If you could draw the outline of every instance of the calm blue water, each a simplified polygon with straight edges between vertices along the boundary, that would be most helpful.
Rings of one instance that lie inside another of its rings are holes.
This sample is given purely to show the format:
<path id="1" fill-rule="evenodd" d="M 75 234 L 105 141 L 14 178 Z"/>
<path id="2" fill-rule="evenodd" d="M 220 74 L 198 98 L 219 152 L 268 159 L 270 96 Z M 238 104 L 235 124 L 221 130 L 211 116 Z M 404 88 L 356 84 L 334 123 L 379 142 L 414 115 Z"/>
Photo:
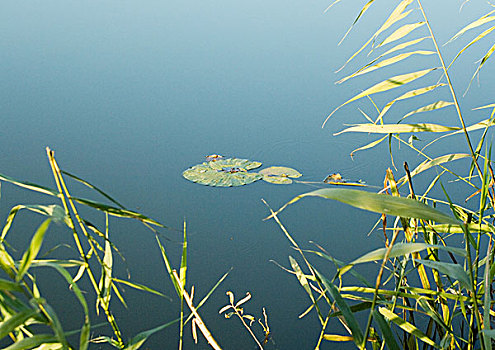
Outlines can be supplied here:
<path id="1" fill-rule="evenodd" d="M 126 205 L 179 230 L 186 220 L 189 238 L 189 288 L 194 284 L 198 301 L 227 270 L 234 269 L 202 309 L 203 319 L 224 349 L 254 349 L 253 344 L 237 319 L 225 320 L 217 311 L 228 302 L 225 292 L 231 289 L 239 299 L 249 290 L 253 296 L 245 311 L 261 318 L 261 308 L 266 306 L 276 349 L 304 349 L 314 347 L 321 328 L 313 314 L 298 320 L 310 301 L 294 277 L 278 268 L 270 259 L 288 267 L 288 255 L 297 255 L 274 221 L 261 221 L 269 213 L 260 198 L 277 208 L 296 195 L 314 189 L 307 185 L 276 186 L 260 182 L 240 188 L 210 188 L 191 183 L 180 177 L 183 170 L 202 161 L 207 154 L 216 153 L 261 161 L 266 165 L 286 165 L 300 170 L 307 181 L 321 181 L 328 173 L 339 172 L 347 178 L 380 186 L 389 163 L 386 146 L 349 157 L 350 151 L 372 140 L 368 135 L 331 136 L 347 123 L 363 122 L 357 106 L 372 114 L 372 107 L 365 101 L 343 109 L 321 130 L 320 125 L 332 109 L 380 78 L 366 76 L 339 86 L 332 84 L 339 77 L 333 73 L 376 29 L 385 4 L 378 4 L 340 47 L 336 45 L 358 12 L 357 4 L 343 2 L 324 15 L 328 1 L 301 2 L 267 1 L 165 1 L 88 1 L 82 2 L 46 1 L 2 3 L 0 14 L 0 118 L 0 173 L 54 187 L 44 149 L 51 146 L 63 168 L 95 184 Z M 308 199 L 287 209 L 280 217 L 298 243 L 310 249 L 309 240 L 318 242 L 339 259 L 350 260 L 381 244 L 381 232 L 366 236 L 377 216 L 326 200 Z M 111 219 L 111 237 L 124 254 L 133 279 L 175 297 L 152 233 L 130 221 Z M 170 301 L 124 288 L 129 308 L 123 309 L 113 300 L 125 338 L 178 317 L 178 299 Z M 469 3 L 459 15 L 460 2 L 430 1 L 424 2 L 442 44 L 465 23 L 488 11 L 482 5 Z M 40 270 L 41 276 L 49 276 L 49 282 L 39 281 L 46 295 L 54 294 L 53 304 L 70 330 L 80 327 L 79 307 L 57 275 Z M 468 109 L 493 102 L 493 64 L 488 63 L 481 75 L 481 88 L 475 85 L 461 104 Z M 2 189 L 1 214 L 4 219 L 13 205 L 21 203 L 48 203 L 52 200 L 4 185 Z M 454 83 L 462 92 L 475 68 L 473 64 L 487 49 L 486 45 L 475 48 L 453 68 Z M 10 238 L 22 250 L 40 219 L 27 213 L 19 217 Z M 176 348 L 178 328 L 172 327 L 154 336 L 146 343 L 149 349 Z M 181 233 L 167 229 L 164 241 L 174 264 L 179 265 Z M 70 232 L 56 226 L 45 247 L 62 242 L 71 243 Z M 438 145 L 437 154 L 464 150 L 464 139 Z M 406 159 L 412 167 L 423 160 L 404 149 L 395 160 L 399 166 Z M 437 112 L 439 123 L 458 125 L 452 110 Z M 418 106 L 406 100 L 392 111 L 396 116 Z M 468 125 L 487 117 L 481 112 L 468 113 Z M 411 69 L 424 66 L 431 57 L 410 61 Z M 316 259 L 323 272 L 332 273 L 332 265 Z M 369 60 L 363 55 L 346 73 L 351 72 Z M 443 48 L 448 56 L 460 49 L 460 43 Z M 327 332 L 345 333 L 335 321 Z M 192 348 L 189 326 L 186 330 L 186 348 Z M 73 193 L 90 194 L 75 183 Z M 404 70 L 404 66 L 384 71 L 388 74 Z M 125 264 L 120 264 L 119 275 L 125 277 Z M 97 215 L 94 221 L 103 226 L 104 219 Z M 69 248 L 61 248 L 61 254 L 70 254 Z M 197 348 L 208 348 L 203 339 Z M 335 344 L 325 343 L 324 348 L 335 348 Z M 429 80 L 435 84 L 439 74 Z M 381 104 L 387 99 L 376 97 Z"/>

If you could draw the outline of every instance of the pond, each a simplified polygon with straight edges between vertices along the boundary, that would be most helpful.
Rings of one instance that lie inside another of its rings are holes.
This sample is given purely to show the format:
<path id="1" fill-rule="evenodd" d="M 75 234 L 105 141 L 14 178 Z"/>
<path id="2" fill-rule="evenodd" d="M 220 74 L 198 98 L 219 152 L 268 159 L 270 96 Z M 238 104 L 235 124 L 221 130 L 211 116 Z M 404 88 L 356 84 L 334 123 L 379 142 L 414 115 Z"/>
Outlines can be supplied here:
<path id="1" fill-rule="evenodd" d="M 270 213 L 262 198 L 275 210 L 298 194 L 330 185 L 322 184 L 327 175 L 338 173 L 345 179 L 382 187 L 386 168 L 391 166 L 387 145 L 349 157 L 351 151 L 372 140 L 364 134 L 331 135 L 349 124 L 364 120 L 355 106 L 343 108 L 321 129 L 322 123 L 331 110 L 362 90 L 363 80 L 336 85 L 332 83 L 344 75 L 333 74 L 379 25 L 371 21 L 360 23 L 341 46 L 336 46 L 359 11 L 355 5 L 342 2 L 324 14 L 327 1 L 307 2 L 165 1 L 14 2 L 2 4 L 0 50 L 0 113 L 2 117 L 0 173 L 55 188 L 44 147 L 52 148 L 62 168 L 98 186 L 125 206 L 164 223 L 170 229 L 159 232 L 175 267 L 180 265 L 183 222 L 188 226 L 188 288 L 195 287 L 195 301 L 199 301 L 225 272 L 231 272 L 199 311 L 208 327 L 224 349 L 252 349 L 256 346 L 237 319 L 226 319 L 217 311 L 229 302 L 225 292 L 232 291 L 239 300 L 249 291 L 252 295 L 244 310 L 260 319 L 265 306 L 274 343 L 268 345 L 274 349 L 313 349 L 321 329 L 314 313 L 298 319 L 311 302 L 295 277 L 276 265 L 289 266 L 288 256 L 297 255 L 275 221 L 262 221 Z M 128 268 L 133 280 L 169 295 L 173 301 L 123 287 L 128 309 L 121 307 L 116 297 L 113 301 L 125 339 L 179 317 L 180 305 L 167 274 L 153 233 L 134 221 L 111 218 L 110 237 L 124 255 L 126 262 L 116 260 L 118 274 L 124 279 Z M 368 233 L 379 216 L 335 202 L 307 198 L 286 209 L 279 217 L 290 233 L 304 248 L 315 249 L 314 241 L 340 260 L 349 261 L 382 244 L 382 232 Z M 304 174 L 299 180 L 309 182 L 277 185 L 259 181 L 245 186 L 225 188 L 202 186 L 183 179 L 182 172 L 212 153 L 262 162 L 264 167 L 286 165 Z M 79 308 L 66 286 L 55 274 L 40 270 L 39 284 L 58 311 L 68 330 L 80 327 Z M 443 10 L 439 2 L 429 1 L 432 22 L 442 44 L 458 29 L 447 18 L 476 19 L 482 12 L 478 5 L 466 5 L 461 15 L 457 4 Z M 2 184 L 1 216 L 3 221 L 14 204 L 53 203 L 48 198 Z M 19 216 L 8 239 L 21 251 L 41 219 L 28 213 Z M 493 66 L 487 65 L 481 75 L 482 90 L 474 85 L 468 108 L 491 103 Z M 172 326 L 150 338 L 144 348 L 167 349 L 177 347 L 178 326 Z M 485 53 L 480 49 L 462 61 L 469 69 L 453 71 L 462 92 L 476 67 L 471 64 Z M 45 251 L 59 243 L 72 244 L 70 232 L 56 225 L 44 245 Z M 401 149 L 395 163 L 407 161 L 413 166 L 423 161 L 414 153 Z M 185 348 L 209 348 L 203 338 L 194 346 L 188 325 L 185 331 Z M 79 184 L 72 183 L 74 193 L 105 201 Z M 333 274 L 334 267 L 323 259 L 317 260 L 323 270 Z M 372 10 L 377 15 L 389 10 L 380 3 Z M 439 147 L 440 151 L 460 147 L 457 142 Z M 328 329 L 345 334 L 337 321 Z M 72 248 L 60 247 L 60 254 L 70 255 Z M 103 226 L 105 217 L 96 215 L 93 220 Z M 94 329 L 94 334 L 111 332 L 108 328 Z M 361 269 L 363 273 L 376 271 L 372 266 Z M 322 347 L 335 349 L 336 344 L 327 342 Z M 93 345 L 89 348 L 110 348 L 105 345 Z M 445 47 L 449 54 L 458 48 Z M 449 112 L 438 112 L 440 118 Z"/>

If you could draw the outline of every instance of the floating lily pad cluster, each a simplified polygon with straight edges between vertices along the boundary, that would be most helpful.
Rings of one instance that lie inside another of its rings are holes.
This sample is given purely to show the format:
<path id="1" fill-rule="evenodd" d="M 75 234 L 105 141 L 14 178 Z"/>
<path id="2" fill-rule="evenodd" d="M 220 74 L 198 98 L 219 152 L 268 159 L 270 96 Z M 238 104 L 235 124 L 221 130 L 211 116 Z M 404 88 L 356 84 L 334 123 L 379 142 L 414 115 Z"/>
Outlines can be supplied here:
<path id="1" fill-rule="evenodd" d="M 292 183 L 291 178 L 297 178 L 303 176 L 297 170 L 285 167 L 272 167 L 261 170 L 259 173 L 249 171 L 260 167 L 263 164 L 260 162 L 237 158 L 227 158 L 217 155 L 206 156 L 207 161 L 191 167 L 183 172 L 183 177 L 190 181 L 204 185 L 220 187 L 229 187 L 246 185 L 261 179 L 274 184 L 288 184 Z"/>

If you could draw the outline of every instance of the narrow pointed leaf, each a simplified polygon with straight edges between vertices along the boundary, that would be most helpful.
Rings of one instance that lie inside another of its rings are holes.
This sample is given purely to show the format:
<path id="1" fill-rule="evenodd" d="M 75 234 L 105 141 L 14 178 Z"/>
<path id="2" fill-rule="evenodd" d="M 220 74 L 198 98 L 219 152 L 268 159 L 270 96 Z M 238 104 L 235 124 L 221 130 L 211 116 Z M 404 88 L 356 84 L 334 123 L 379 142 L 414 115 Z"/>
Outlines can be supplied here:
<path id="1" fill-rule="evenodd" d="M 58 191 L 56 191 L 50 188 L 39 185 L 29 182 L 17 180 L 11 177 L 1 174 L 0 175 L 0 181 L 5 181 L 13 184 L 23 188 L 46 194 L 53 196 L 58 197 L 59 195 Z"/>
<path id="2" fill-rule="evenodd" d="M 379 56 L 378 58 L 380 58 L 396 51 L 401 50 L 405 48 L 416 44 L 426 39 L 431 38 L 429 37 L 424 37 L 416 39 L 407 42 L 398 44 Z"/>
<path id="3" fill-rule="evenodd" d="M 456 130 L 459 130 L 459 127 L 450 127 L 437 124 L 423 123 L 418 124 L 383 124 L 379 125 L 375 124 L 357 124 L 334 134 L 334 136 L 339 135 L 346 132 L 353 132 L 376 133 L 381 134 L 404 133 L 434 132 L 444 132 Z"/>
<path id="4" fill-rule="evenodd" d="M 270 215 L 267 219 L 272 217 L 273 215 L 277 215 L 289 205 L 294 203 L 303 198 L 308 197 L 320 197 L 339 201 L 358 208 L 378 213 L 403 217 L 419 218 L 425 220 L 431 220 L 439 223 L 454 224 L 460 224 L 460 222 L 453 217 L 430 207 L 423 203 L 413 199 L 374 193 L 359 190 L 335 188 L 328 188 L 302 194 L 294 198 L 283 206 L 274 214 Z"/>
<path id="5" fill-rule="evenodd" d="M 358 15 L 343 37 L 339 42 L 338 45 L 340 45 L 345 39 L 354 26 L 365 12 L 367 11 L 375 0 L 369 0 L 363 7 Z M 334 5 L 332 4 L 327 10 L 332 6 Z"/>
<path id="6" fill-rule="evenodd" d="M 377 322 L 380 329 L 382 333 L 382 336 L 388 348 L 388 349 L 393 350 L 401 350 L 400 349 L 393 334 L 389 324 L 387 322 L 382 315 L 377 309 L 373 310 L 373 317 L 376 322 Z"/>
<path id="7" fill-rule="evenodd" d="M 378 93 L 387 91 L 401 86 L 411 82 L 422 77 L 432 71 L 438 68 L 432 68 L 395 76 L 376 84 L 350 99 L 333 110 L 323 123 L 322 128 L 328 120 L 337 110 L 346 105 L 363 97 Z"/>
<path id="8" fill-rule="evenodd" d="M 342 83 L 351 78 L 365 74 L 373 71 L 377 69 L 385 67 L 401 61 L 413 55 L 427 55 L 436 54 L 432 51 L 428 51 L 418 50 L 418 51 L 403 53 L 387 59 L 380 61 L 377 63 L 372 65 L 366 66 L 354 73 L 336 82 L 338 84 Z"/>
<path id="9" fill-rule="evenodd" d="M 420 164 L 414 169 L 410 173 L 411 177 L 418 175 L 418 174 L 436 166 L 454 161 L 460 159 L 466 158 L 470 158 L 472 155 L 461 153 L 457 153 L 453 154 L 449 154 L 437 157 L 431 160 L 426 160 Z M 397 182 L 405 182 L 407 179 L 406 175 Z"/>
<path id="10" fill-rule="evenodd" d="M 399 28 L 390 35 L 382 42 L 377 46 L 377 48 L 385 45 L 400 39 L 407 35 L 414 30 L 424 25 L 426 23 L 424 22 L 418 22 L 416 23 L 403 25 L 403 26 Z"/>
<path id="11" fill-rule="evenodd" d="M 3 319 L 0 325 L 0 339 L 2 339 L 12 332 L 17 328 L 22 325 L 27 321 L 37 315 L 39 311 L 31 309 L 27 309 L 16 313 L 16 314 L 8 318 Z"/>
<path id="12" fill-rule="evenodd" d="M 440 347 L 432 340 L 428 337 L 420 330 L 412 324 L 406 321 L 391 311 L 381 306 L 378 310 L 383 316 L 400 327 L 402 329 L 408 333 L 413 335 L 423 342 L 428 344 L 436 348 Z"/>
<path id="13" fill-rule="evenodd" d="M 325 287 L 327 292 L 335 302 L 337 306 L 341 312 L 353 336 L 353 340 L 357 346 L 361 346 L 364 336 L 359 325 L 352 312 L 349 306 L 345 301 L 340 294 L 338 290 L 333 283 L 329 281 L 326 277 L 322 275 L 316 270 L 315 271 L 318 277 L 321 281 Z"/>
<path id="14" fill-rule="evenodd" d="M 32 239 L 29 247 L 24 254 L 22 259 L 20 265 L 18 273 L 16 277 L 16 281 L 20 281 L 28 270 L 32 262 L 36 257 L 40 249 L 46 232 L 52 219 L 48 218 L 39 227 L 34 235 Z"/>
<path id="15" fill-rule="evenodd" d="M 420 263 L 430 268 L 438 270 L 440 273 L 448 275 L 451 278 L 460 282 L 465 289 L 472 291 L 471 283 L 469 277 L 467 273 L 462 266 L 458 264 L 439 262 L 431 260 L 416 260 Z"/>
<path id="16" fill-rule="evenodd" d="M 403 116 L 401 119 L 402 120 L 414 114 L 431 111 L 454 105 L 454 103 L 452 102 L 442 101 L 438 101 L 420 108 L 412 111 Z"/>
<path id="17" fill-rule="evenodd" d="M 354 153 L 364 150 L 372 148 L 379 144 L 383 141 L 388 138 L 388 135 L 386 135 L 381 138 L 365 145 L 358 148 L 354 150 L 350 153 L 350 156 L 353 157 Z"/>
<path id="18" fill-rule="evenodd" d="M 453 36 L 446 44 L 448 44 L 453 41 L 455 40 L 467 31 L 475 28 L 492 21 L 495 20 L 495 16 L 488 16 L 492 13 L 495 12 L 495 11 L 492 11 L 477 20 L 464 27 Z"/>
<path id="19" fill-rule="evenodd" d="M 125 346 L 124 350 L 135 350 L 139 349 L 150 336 L 176 323 L 177 322 L 175 319 L 174 321 L 167 323 L 149 330 L 140 333 L 131 339 L 127 345 Z"/>
<path id="20" fill-rule="evenodd" d="M 495 26 L 492 27 L 486 30 L 480 34 L 475 38 L 468 43 L 468 44 L 464 46 L 464 48 L 459 51 L 454 58 L 450 64 L 449 67 L 455 62 L 462 53 L 472 45 L 474 44 L 490 33 L 494 30 L 495 30 Z"/>
<path id="21" fill-rule="evenodd" d="M 23 339 L 22 339 L 9 346 L 4 348 L 4 350 L 22 350 L 33 349 L 41 345 L 46 344 L 50 344 L 59 343 L 57 338 L 51 334 L 37 334 Z M 62 347 L 62 344 L 59 345 Z"/>

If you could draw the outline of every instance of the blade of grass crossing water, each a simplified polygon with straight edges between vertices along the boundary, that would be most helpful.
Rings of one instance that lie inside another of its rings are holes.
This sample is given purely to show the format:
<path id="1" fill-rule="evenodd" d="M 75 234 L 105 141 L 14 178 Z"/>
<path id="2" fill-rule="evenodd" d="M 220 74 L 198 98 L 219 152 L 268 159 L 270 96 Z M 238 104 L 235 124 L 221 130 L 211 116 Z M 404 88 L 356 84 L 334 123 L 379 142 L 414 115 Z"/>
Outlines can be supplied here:
<path id="1" fill-rule="evenodd" d="M 393 350 L 401 350 L 400 349 L 390 327 L 390 326 L 383 316 L 375 309 L 373 312 L 373 317 L 381 331 L 382 332 L 382 336 L 388 348 L 388 349 Z"/>
<path id="2" fill-rule="evenodd" d="M 61 348 L 64 345 L 59 343 L 57 338 L 51 334 L 37 334 L 20 340 L 9 346 L 4 348 L 4 350 L 21 350 L 34 349 L 45 344 L 55 344 L 53 345 L 60 344 Z"/>
<path id="3" fill-rule="evenodd" d="M 186 227 L 186 223 L 184 220 L 183 227 L 183 245 L 179 277 L 180 290 L 185 291 L 186 280 L 187 266 L 187 244 Z M 183 338 L 184 316 L 184 304 L 183 293 L 181 293 L 180 298 L 181 300 L 180 327 L 179 350 L 181 350 L 183 345 Z"/>

